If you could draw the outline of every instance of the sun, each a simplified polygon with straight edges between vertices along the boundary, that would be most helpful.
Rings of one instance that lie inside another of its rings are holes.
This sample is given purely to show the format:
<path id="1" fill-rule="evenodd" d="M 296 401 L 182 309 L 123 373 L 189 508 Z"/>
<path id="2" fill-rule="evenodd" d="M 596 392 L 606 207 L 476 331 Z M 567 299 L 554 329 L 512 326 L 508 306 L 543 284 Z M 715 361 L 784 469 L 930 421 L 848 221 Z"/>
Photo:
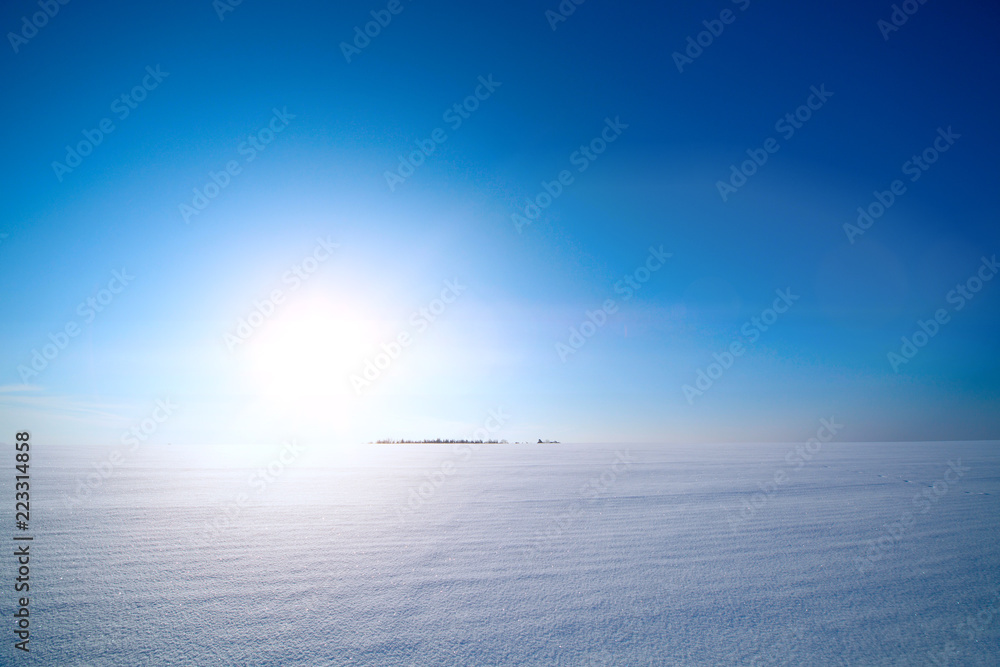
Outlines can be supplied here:
<path id="1" fill-rule="evenodd" d="M 331 410 L 353 397 L 348 377 L 362 358 L 371 336 L 369 323 L 357 315 L 358 311 L 347 304 L 320 296 L 288 304 L 255 333 L 247 346 L 247 368 L 254 392 L 273 408 L 298 411 Z"/>

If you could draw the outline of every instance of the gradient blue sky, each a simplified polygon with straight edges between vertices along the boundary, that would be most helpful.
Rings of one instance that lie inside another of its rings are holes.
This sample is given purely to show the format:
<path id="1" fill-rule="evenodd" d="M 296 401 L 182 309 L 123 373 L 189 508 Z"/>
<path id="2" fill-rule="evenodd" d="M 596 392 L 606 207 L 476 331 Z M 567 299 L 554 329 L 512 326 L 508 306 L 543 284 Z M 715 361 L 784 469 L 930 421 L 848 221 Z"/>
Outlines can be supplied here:
<path id="1" fill-rule="evenodd" d="M 179 406 L 149 442 L 267 444 L 292 435 L 318 443 L 387 437 L 468 437 L 497 407 L 510 417 L 495 437 L 592 441 L 673 441 L 806 440 L 822 418 L 837 417 L 847 440 L 971 439 L 1000 437 L 997 337 L 1000 281 L 990 282 L 958 313 L 946 296 L 1000 249 L 996 199 L 1000 137 L 995 120 L 998 12 L 994 4 L 927 3 L 885 41 L 876 21 L 890 18 L 892 3 L 630 3 L 586 2 L 553 31 L 544 13 L 558 2 L 458 3 L 401 2 L 402 11 L 348 64 L 339 46 L 387 3 L 244 2 L 220 20 L 211 1 L 69 3 L 29 40 L 0 57 L 4 85 L 2 180 L 7 194 L 0 239 L 0 433 L 27 429 L 50 442 L 115 443 L 167 397 Z M 410 317 L 456 279 L 467 289 L 359 396 L 350 383 L 383 343 L 415 328 Z M 906 193 L 853 245 L 842 228 L 896 178 L 906 182 Z M 223 338 L 274 288 L 287 294 L 276 315 L 233 352 Z M 575 179 L 534 224 L 516 230 L 510 216 L 566 168 Z M 771 136 L 781 148 L 726 202 L 715 184 Z M 178 208 L 232 159 L 243 169 L 206 209 L 186 224 Z M 562 362 L 555 347 L 609 297 L 620 307 L 579 351 Z M 440 126 L 449 136 L 405 182 L 390 192 L 384 174 Z M 736 19 L 680 74 L 671 55 L 728 7 Z M 941 307 L 951 320 L 896 373 L 886 357 Z M 116 127 L 61 183 L 51 165 L 105 117 Z M 688 402 L 682 389 L 735 340 L 747 350 L 705 393 Z M 948 126 L 962 137 L 915 183 L 900 168 Z M 582 174 L 570 162 L 572 152 L 599 135 L 607 117 L 629 126 Z M 441 115 L 490 75 L 502 85 L 455 131 Z M 627 302 L 613 288 L 661 245 L 673 257 Z M 788 140 L 774 126 L 822 84 L 834 95 Z M 81 331 L 27 384 L 18 370 L 70 321 Z M 124 267 L 135 279 L 90 323 L 76 309 Z M 779 288 L 801 298 L 752 344 L 740 329 L 772 303 Z M 110 109 L 113 100 L 142 82 L 147 65 L 170 74 L 123 120 Z M 313 251 L 319 236 L 340 246 L 297 291 L 281 276 Z M 269 122 L 276 107 L 295 117 L 251 163 L 238 147 Z M 18 0 L 0 12 L 4 32 L 17 31 L 38 5 Z"/>

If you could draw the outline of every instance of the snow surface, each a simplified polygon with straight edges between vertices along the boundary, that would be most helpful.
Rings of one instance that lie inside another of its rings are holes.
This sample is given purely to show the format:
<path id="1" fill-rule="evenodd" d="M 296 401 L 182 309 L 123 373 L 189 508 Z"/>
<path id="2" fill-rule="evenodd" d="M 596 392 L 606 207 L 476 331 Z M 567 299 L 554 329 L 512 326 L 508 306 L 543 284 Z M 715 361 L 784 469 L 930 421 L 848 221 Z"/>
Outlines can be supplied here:
<path id="1" fill-rule="evenodd" d="M 326 453 L 308 450 L 265 483 L 249 481 L 255 470 L 277 460 L 280 446 L 262 450 L 151 448 L 137 452 L 71 509 L 65 500 L 114 448 L 35 448 L 32 472 L 32 653 L 18 665 L 418 665 L 984 665 L 1000 665 L 1000 448 L 997 443 L 824 444 L 808 461 L 797 457 L 795 445 L 490 445 L 476 451 L 448 446 L 366 446 Z M 0 664 L 13 662 L 12 587 L 3 583 L 4 636 Z M 230 525 L 206 535 L 206 524 L 220 519 L 241 493 L 247 498 Z M 3 582 L 13 581 L 11 556 L 0 559 Z M 0 494 L 13 499 L 12 474 L 0 478 Z M 950 460 L 962 473 L 947 474 Z"/>

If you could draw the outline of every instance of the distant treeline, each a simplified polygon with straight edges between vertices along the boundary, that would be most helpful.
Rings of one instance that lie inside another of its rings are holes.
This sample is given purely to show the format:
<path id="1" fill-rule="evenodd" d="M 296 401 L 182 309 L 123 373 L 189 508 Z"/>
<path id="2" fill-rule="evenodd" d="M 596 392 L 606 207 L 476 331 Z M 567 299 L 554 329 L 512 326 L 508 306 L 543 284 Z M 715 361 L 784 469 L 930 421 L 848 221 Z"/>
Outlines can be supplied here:
<path id="1" fill-rule="evenodd" d="M 454 439 L 432 439 L 416 440 L 394 439 L 383 439 L 368 444 L 508 444 L 507 440 L 476 440 Z"/>

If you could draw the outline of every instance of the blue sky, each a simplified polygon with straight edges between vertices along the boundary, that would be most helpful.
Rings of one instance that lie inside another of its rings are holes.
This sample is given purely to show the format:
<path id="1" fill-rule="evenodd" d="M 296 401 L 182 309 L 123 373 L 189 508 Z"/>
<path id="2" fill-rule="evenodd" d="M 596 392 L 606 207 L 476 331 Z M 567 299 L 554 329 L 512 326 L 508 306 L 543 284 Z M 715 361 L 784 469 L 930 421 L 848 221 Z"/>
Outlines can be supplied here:
<path id="1" fill-rule="evenodd" d="M 1000 281 L 985 280 L 972 299 L 951 292 L 989 273 L 999 246 L 995 197 L 1000 137 L 995 123 L 998 10 L 928 2 L 885 38 L 878 21 L 891 21 L 891 2 L 777 6 L 752 0 L 700 2 L 683 7 L 586 2 L 551 28 L 558 2 L 470 3 L 244 2 L 221 14 L 208 0 L 165 4 L 70 2 L 33 33 L 22 21 L 41 10 L 36 2 L 7 3 L 0 15 L 6 37 L 2 175 L 8 194 L 0 241 L 0 280 L 5 316 L 0 328 L 0 430 L 29 430 L 54 442 L 116 443 L 167 398 L 180 406 L 147 437 L 149 442 L 208 443 L 273 442 L 289 436 L 330 443 L 390 437 L 468 437 L 499 408 L 507 417 L 491 437 L 591 441 L 804 441 L 821 418 L 837 417 L 850 441 L 998 438 L 1000 385 L 996 341 Z M 898 180 L 899 196 L 862 234 L 844 229 Z M 227 338 L 277 291 L 281 302 L 237 345 Z M 768 159 L 723 199 L 719 184 L 754 155 Z M 103 123 L 114 128 L 70 171 L 66 147 L 93 140 Z M 944 321 L 903 363 L 905 343 L 942 309 Z M 345 57 L 357 27 L 386 16 L 377 35 Z M 559 193 L 529 225 L 524 207 L 546 189 Z M 927 149 L 936 160 L 919 173 L 903 165 Z M 410 171 L 398 165 L 422 145 L 434 148 Z M 689 37 L 706 45 L 677 71 Z M 785 313 L 769 312 L 780 290 L 795 297 Z M 650 250 L 671 255 L 646 275 Z M 649 278 L 627 299 L 625 277 Z M 589 313 L 603 324 L 578 335 Z M 809 117 L 789 133 L 788 113 Z M 92 316 L 86 299 L 107 300 Z"/>

